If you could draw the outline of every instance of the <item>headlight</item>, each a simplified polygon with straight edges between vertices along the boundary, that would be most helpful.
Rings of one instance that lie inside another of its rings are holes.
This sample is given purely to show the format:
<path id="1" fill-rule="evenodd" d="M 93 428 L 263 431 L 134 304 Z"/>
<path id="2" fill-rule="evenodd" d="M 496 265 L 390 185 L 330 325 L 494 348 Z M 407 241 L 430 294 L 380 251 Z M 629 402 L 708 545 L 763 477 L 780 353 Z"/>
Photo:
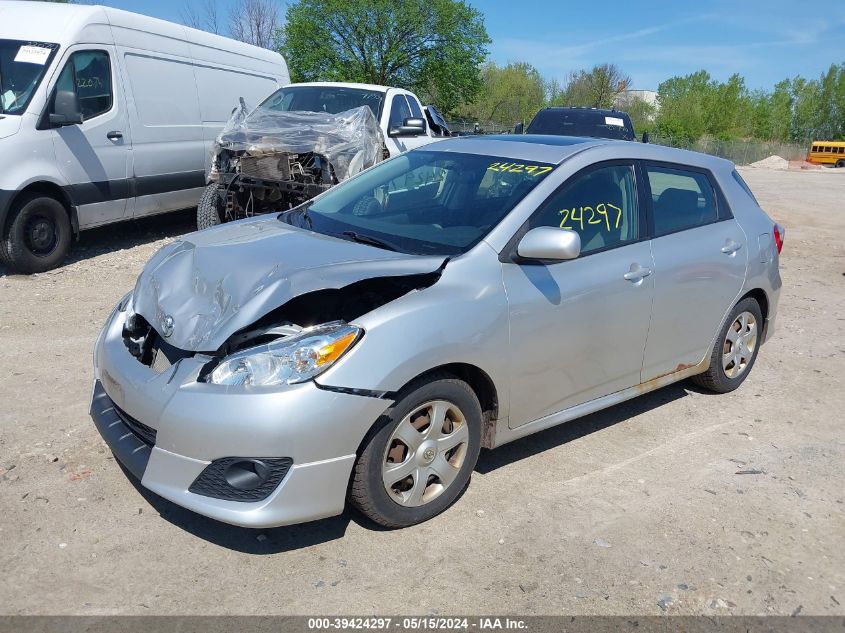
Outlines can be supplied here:
<path id="1" fill-rule="evenodd" d="M 327 369 L 357 342 L 362 332 L 360 328 L 348 325 L 334 324 L 309 328 L 298 334 L 264 345 L 242 351 L 225 358 L 212 372 L 206 381 L 213 384 L 232 385 L 267 386 L 304 382 L 318 375 Z"/>

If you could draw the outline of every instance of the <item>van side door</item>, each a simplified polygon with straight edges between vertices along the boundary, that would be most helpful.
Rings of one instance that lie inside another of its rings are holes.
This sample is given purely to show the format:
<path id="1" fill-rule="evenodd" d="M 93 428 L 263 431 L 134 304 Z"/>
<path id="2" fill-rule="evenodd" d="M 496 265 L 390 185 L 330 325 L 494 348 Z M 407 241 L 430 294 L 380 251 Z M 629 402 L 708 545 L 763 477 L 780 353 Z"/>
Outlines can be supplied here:
<path id="1" fill-rule="evenodd" d="M 98 45 L 75 45 L 68 49 L 48 99 L 48 105 L 39 127 L 50 127 L 49 114 L 57 90 L 73 90 L 77 93 L 83 116 L 83 124 L 59 127 L 52 130 L 54 147 L 58 166 L 69 187 L 69 194 L 77 210 L 80 230 L 124 219 L 131 194 L 131 141 L 126 112 L 126 103 L 116 62 L 114 46 Z"/>
<path id="2" fill-rule="evenodd" d="M 642 166 L 648 201 L 655 283 L 653 314 L 643 361 L 643 382 L 696 365 L 705 358 L 728 310 L 733 306 L 744 284 L 749 250 L 745 233 L 733 216 L 712 174 L 706 170 L 673 164 L 644 162 Z"/>

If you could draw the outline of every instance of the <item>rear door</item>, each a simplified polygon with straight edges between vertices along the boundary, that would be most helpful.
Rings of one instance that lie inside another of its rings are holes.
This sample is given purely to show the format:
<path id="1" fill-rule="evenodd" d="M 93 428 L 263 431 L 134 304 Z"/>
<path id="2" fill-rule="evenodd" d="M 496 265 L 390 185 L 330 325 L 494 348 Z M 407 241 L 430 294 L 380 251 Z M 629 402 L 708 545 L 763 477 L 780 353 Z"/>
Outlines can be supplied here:
<path id="1" fill-rule="evenodd" d="M 748 252 L 745 234 L 732 215 L 722 194 L 716 186 L 714 177 L 707 171 L 684 166 L 660 163 L 642 163 L 649 206 L 649 221 L 652 238 L 651 245 L 654 262 L 654 302 L 652 318 L 643 364 L 643 382 L 700 363 L 709 352 L 712 341 L 719 329 L 727 311 L 736 300 L 745 280 Z"/>
<path id="2" fill-rule="evenodd" d="M 77 209 L 80 228 L 86 228 L 120 220 L 125 217 L 131 190 L 129 178 L 131 169 L 130 134 L 126 112 L 126 104 L 118 70 L 115 63 L 115 48 L 107 45 L 72 46 L 62 66 L 53 90 L 76 90 L 83 115 L 84 123 L 55 129 L 53 139 L 58 166 L 71 189 L 72 198 Z"/>

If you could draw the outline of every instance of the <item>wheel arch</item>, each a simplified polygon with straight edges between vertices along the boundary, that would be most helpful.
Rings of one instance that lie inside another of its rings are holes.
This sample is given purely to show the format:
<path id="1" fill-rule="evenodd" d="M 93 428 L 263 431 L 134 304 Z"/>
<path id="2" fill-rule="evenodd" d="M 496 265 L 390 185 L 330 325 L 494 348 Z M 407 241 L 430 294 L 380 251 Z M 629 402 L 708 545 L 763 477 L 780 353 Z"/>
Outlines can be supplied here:
<path id="1" fill-rule="evenodd" d="M 765 291 L 761 288 L 755 288 L 748 291 L 737 300 L 734 305 L 735 305 L 748 298 L 753 298 L 759 305 L 763 319 L 763 323 L 762 342 L 764 343 L 767 339 L 768 332 L 767 331 L 769 323 L 768 319 L 770 304 L 769 299 Z"/>
<path id="2" fill-rule="evenodd" d="M 422 372 L 410 379 L 398 390 L 389 395 L 393 397 L 404 390 L 410 385 L 430 378 L 443 377 L 444 374 L 461 380 L 468 384 L 478 399 L 482 412 L 482 438 L 481 445 L 485 448 L 494 448 L 495 427 L 499 414 L 499 398 L 495 384 L 486 371 L 470 363 L 454 362 L 441 365 Z M 374 420 L 361 442 L 356 452 L 360 455 L 378 421 Z"/>
<path id="3" fill-rule="evenodd" d="M 66 190 L 58 184 L 49 181 L 43 180 L 30 183 L 15 193 L 11 198 L 5 209 L 0 209 L 0 229 L 4 235 L 8 227 L 8 223 L 10 219 L 12 210 L 24 196 L 32 194 L 41 194 L 55 199 L 62 204 L 68 215 L 74 235 L 78 235 L 79 231 L 79 223 L 76 208 Z"/>

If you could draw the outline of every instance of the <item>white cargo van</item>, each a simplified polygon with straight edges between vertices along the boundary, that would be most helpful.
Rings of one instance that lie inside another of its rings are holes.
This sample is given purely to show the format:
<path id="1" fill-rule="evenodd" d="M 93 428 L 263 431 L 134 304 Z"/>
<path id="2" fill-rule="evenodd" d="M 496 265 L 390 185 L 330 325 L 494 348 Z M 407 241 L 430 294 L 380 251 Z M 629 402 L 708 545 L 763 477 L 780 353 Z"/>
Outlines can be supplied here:
<path id="1" fill-rule="evenodd" d="M 284 59 L 277 53 L 172 23 L 106 7 L 0 0 L 0 261 L 18 272 L 39 272 L 61 264 L 75 234 L 87 228 L 195 206 L 203 190 L 206 160 L 238 97 L 255 102 L 290 80 Z"/>

